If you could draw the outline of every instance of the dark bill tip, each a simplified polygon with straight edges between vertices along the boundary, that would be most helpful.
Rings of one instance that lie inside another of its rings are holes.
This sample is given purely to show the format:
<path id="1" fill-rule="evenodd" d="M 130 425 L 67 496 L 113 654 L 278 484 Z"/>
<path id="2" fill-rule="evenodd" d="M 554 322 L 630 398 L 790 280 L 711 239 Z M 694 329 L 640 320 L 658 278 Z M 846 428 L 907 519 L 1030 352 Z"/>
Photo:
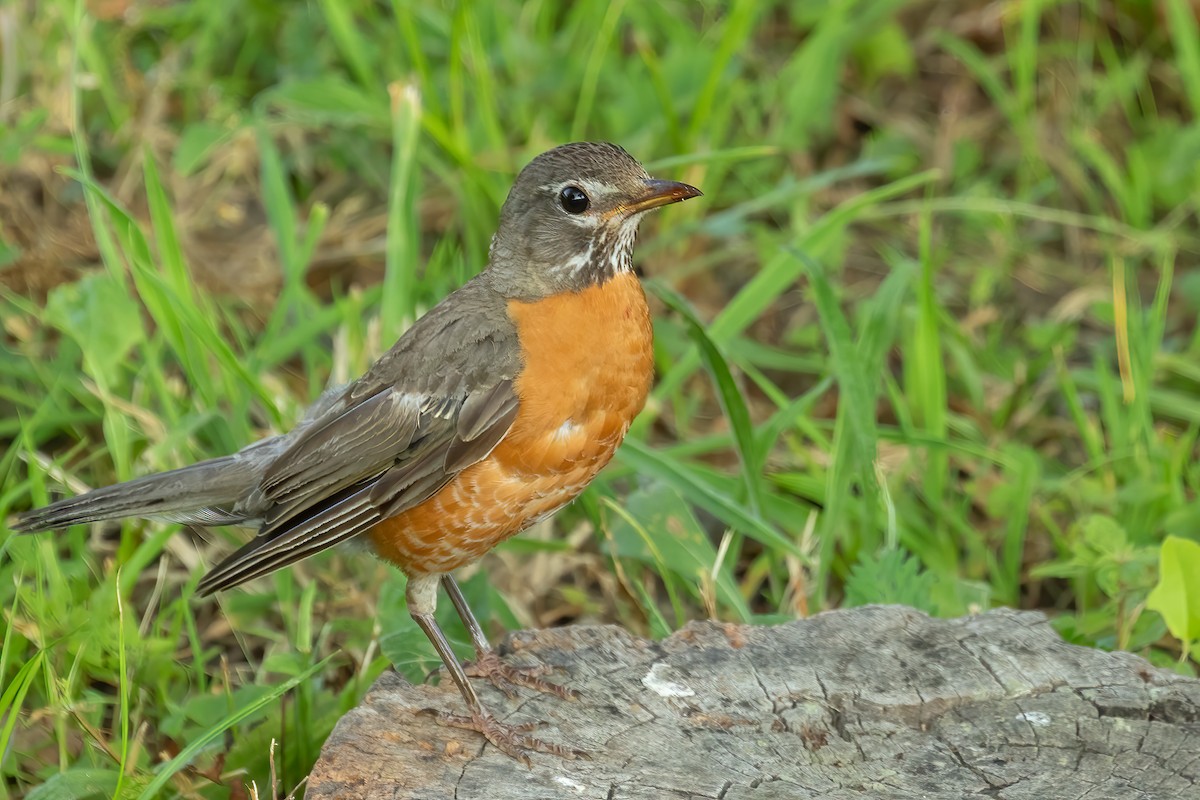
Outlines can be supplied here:
<path id="1" fill-rule="evenodd" d="M 692 198 L 702 196 L 702 191 L 688 184 L 680 182 L 655 179 L 647 179 L 643 182 L 647 190 L 645 194 L 626 205 L 623 209 L 628 213 L 637 213 Z"/>

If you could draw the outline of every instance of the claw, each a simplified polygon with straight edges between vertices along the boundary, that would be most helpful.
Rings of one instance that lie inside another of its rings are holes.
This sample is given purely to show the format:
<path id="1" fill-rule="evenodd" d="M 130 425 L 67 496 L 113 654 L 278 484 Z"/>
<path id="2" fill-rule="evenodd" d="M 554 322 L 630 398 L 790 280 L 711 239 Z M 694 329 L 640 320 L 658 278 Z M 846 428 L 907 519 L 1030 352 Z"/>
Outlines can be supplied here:
<path id="1" fill-rule="evenodd" d="M 437 576 L 423 575 L 409 578 L 407 597 L 411 616 L 433 644 L 464 700 L 469 712 L 466 717 L 445 712 L 425 711 L 442 724 L 477 731 L 503 752 L 531 767 L 530 752 L 541 752 L 557 755 L 565 759 L 588 758 L 587 754 L 569 747 L 547 743 L 526 734 L 534 725 L 511 725 L 501 722 L 484 709 L 464 669 L 433 615 Z M 512 698 L 515 694 L 515 686 L 523 686 L 568 699 L 579 697 L 573 690 L 542 680 L 539 676 L 549 671 L 545 666 L 526 669 L 511 667 L 503 663 L 492 649 L 451 575 L 444 575 L 440 578 L 460 616 L 470 631 L 478 660 L 468 667 L 470 674 L 486 678 Z"/>
<path id="2" fill-rule="evenodd" d="M 584 759 L 590 760 L 590 756 L 585 752 L 561 745 L 550 743 L 526 734 L 537 727 L 538 723 L 528 723 L 513 725 L 502 722 L 486 711 L 468 716 L 430 709 L 425 709 L 418 713 L 433 716 L 439 724 L 478 732 L 501 751 L 531 768 L 532 762 L 530 756 L 534 751 L 558 756 L 567 760 Z"/>
<path id="3" fill-rule="evenodd" d="M 552 667 L 545 665 L 529 667 L 513 667 L 504 662 L 495 651 L 489 650 L 474 661 L 465 664 L 464 668 L 467 676 L 487 679 L 511 699 L 517 696 L 516 687 L 523 687 L 569 700 L 578 700 L 579 693 L 565 686 L 542 680 L 540 676 L 545 675 L 553 671 Z"/>

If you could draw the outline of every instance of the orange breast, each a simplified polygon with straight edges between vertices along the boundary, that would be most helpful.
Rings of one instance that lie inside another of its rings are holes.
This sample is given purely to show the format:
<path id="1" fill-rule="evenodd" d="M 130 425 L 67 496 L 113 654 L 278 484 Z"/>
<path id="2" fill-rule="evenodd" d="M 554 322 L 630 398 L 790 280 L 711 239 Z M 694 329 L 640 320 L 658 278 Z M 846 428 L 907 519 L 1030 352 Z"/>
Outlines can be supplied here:
<path id="1" fill-rule="evenodd" d="M 424 503 L 382 523 L 370 532 L 377 553 L 411 575 L 447 572 L 476 559 L 501 542 L 574 499 L 610 459 L 645 401 L 653 376 L 651 322 L 643 291 L 635 275 L 624 273 L 599 286 L 530 303 L 511 301 L 508 309 L 517 329 L 524 365 L 515 385 L 520 401 L 519 413 L 508 435 L 486 459 L 462 471 L 457 478 Z"/>

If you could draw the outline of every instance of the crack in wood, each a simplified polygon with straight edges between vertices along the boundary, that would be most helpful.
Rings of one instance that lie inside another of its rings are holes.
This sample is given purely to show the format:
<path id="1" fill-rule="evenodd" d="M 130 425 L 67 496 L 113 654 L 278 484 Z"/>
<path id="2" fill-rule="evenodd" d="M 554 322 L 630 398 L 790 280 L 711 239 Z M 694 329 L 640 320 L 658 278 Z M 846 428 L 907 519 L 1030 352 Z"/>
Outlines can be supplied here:
<path id="1" fill-rule="evenodd" d="M 381 678 L 361 705 L 338 724 L 310 778 L 306 797 L 378 800 L 393 797 L 453 797 L 457 800 L 537 800 L 573 796 L 628 800 L 688 797 L 728 800 L 745 797 L 914 798 L 1008 797 L 1018 785 L 1022 797 L 1063 800 L 1103 797 L 1174 798 L 1200 795 L 1200 682 L 1154 668 L 1134 656 L 1068 646 L 1039 615 L 1004 610 L 957 620 L 936 620 L 902 607 L 869 607 L 829 613 L 771 628 L 696 622 L 662 642 L 644 642 L 617 628 L 568 628 L 520 633 L 520 662 L 536 659 L 565 670 L 584 697 L 571 703 L 526 691 L 516 700 L 488 693 L 494 712 L 505 719 L 516 713 L 544 720 L 544 736 L 593 752 L 593 761 L 566 762 L 538 754 L 530 771 L 489 747 L 472 747 L 469 734 L 449 731 L 410 710 L 427 707 L 456 708 L 453 685 L 408 685 L 394 676 Z M 641 681 L 658 662 L 670 666 L 666 674 L 686 676 L 692 696 L 661 696 Z M 446 748 L 451 737 L 468 746 Z"/>

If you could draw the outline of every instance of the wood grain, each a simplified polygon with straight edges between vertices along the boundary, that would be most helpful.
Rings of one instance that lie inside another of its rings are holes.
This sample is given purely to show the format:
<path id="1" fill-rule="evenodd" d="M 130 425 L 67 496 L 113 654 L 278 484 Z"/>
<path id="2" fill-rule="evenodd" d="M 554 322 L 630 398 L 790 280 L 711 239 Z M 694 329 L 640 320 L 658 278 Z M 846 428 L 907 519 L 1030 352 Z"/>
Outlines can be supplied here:
<path id="1" fill-rule="evenodd" d="M 1056 800 L 1200 798 L 1200 682 L 1153 668 L 1137 656 L 1066 645 L 1040 614 L 1000 611 L 954 620 L 933 619 L 904 607 L 870 607 L 831 612 L 772 628 L 698 622 L 659 642 L 642 640 L 616 627 L 574 627 L 512 634 L 505 645 L 506 659 L 517 665 L 548 664 L 583 695 L 576 703 L 526 692 L 514 700 L 481 683 L 482 699 L 502 720 L 543 722 L 537 736 L 588 750 L 592 761 L 570 761 L 536 755 L 532 769 L 525 768 L 470 733 L 440 726 L 417 709 L 459 709 L 459 696 L 451 684 L 411 686 L 392 672 L 380 678 L 362 704 L 338 723 L 310 777 L 307 798 L 506 800 L 710 798 L 724 800 L 907 798 L 980 798 Z"/>

